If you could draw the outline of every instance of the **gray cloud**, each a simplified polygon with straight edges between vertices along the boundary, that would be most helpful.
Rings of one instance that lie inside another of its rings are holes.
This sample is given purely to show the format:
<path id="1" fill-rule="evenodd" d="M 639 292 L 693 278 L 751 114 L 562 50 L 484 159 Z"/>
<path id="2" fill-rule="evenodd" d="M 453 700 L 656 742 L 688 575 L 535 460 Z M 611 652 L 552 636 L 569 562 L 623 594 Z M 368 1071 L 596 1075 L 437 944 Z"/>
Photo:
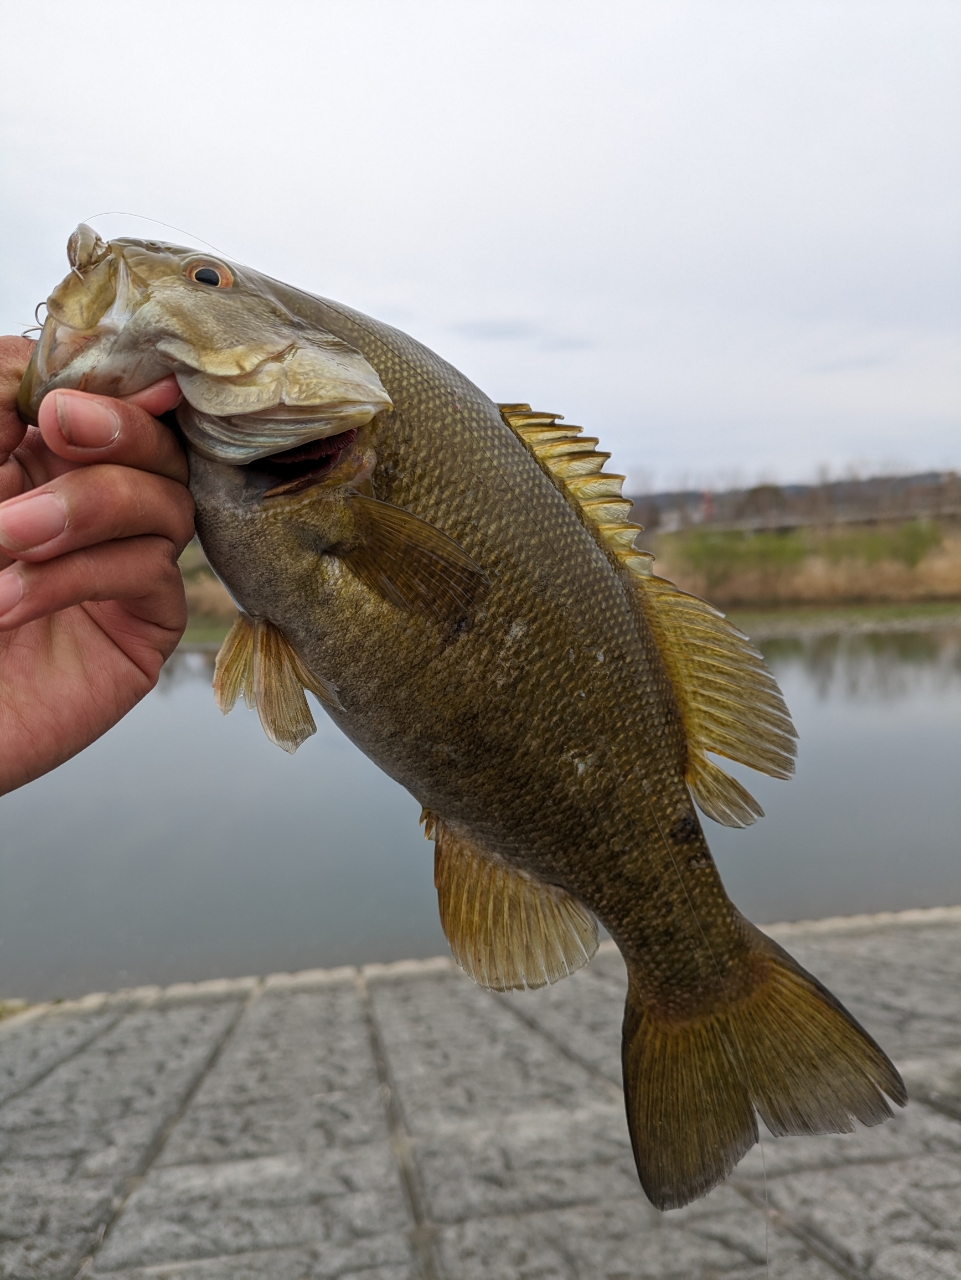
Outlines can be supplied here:
<path id="1" fill-rule="evenodd" d="M 451 331 L 471 339 L 482 341 L 501 341 L 523 339 L 530 339 L 538 334 L 537 328 L 529 323 L 507 320 L 479 320 L 459 323 L 451 326 Z"/>
<path id="2" fill-rule="evenodd" d="M 524 0 L 356 0 L 348 6 L 304 0 L 164 0 L 163 17 L 125 0 L 40 0 L 0 7 L 3 47 L 11 49 L 0 88 L 0 328 L 18 329 L 65 271 L 64 243 L 75 222 L 99 209 L 126 209 L 184 226 L 243 262 L 398 323 L 450 359 L 498 399 L 534 401 L 592 426 L 621 470 L 642 469 L 664 480 L 695 468 L 805 478 L 820 464 L 900 457 L 913 467 L 961 465 L 961 265 L 956 230 L 961 214 L 961 9 L 951 0 L 785 0 L 777 5 L 715 0 Z M 137 222 L 103 220 L 113 234 L 141 234 Z"/>

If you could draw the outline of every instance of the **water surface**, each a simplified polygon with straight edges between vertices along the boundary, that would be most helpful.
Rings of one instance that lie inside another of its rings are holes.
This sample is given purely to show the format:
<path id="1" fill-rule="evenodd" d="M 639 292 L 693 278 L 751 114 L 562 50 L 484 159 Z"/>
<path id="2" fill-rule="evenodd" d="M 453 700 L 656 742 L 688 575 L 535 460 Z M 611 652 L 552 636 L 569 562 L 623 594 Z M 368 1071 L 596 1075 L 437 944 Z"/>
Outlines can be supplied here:
<path id="1" fill-rule="evenodd" d="M 416 801 L 373 766 L 318 712 L 319 733 L 292 758 L 266 741 L 255 714 L 239 710 L 223 719 L 210 694 L 210 658 L 181 653 L 169 664 L 160 687 L 102 740 L 58 771 L 0 800 L 0 996 L 67 997 L 98 989 L 437 954 L 445 951 L 432 883 L 432 847 L 421 838 Z M 741 772 L 768 815 L 748 831 L 729 831 L 706 821 L 707 832 L 731 895 L 752 919 L 768 921 L 961 902 L 961 632 L 780 638 L 763 646 L 793 712 L 801 736 L 798 775 L 788 784 Z"/>

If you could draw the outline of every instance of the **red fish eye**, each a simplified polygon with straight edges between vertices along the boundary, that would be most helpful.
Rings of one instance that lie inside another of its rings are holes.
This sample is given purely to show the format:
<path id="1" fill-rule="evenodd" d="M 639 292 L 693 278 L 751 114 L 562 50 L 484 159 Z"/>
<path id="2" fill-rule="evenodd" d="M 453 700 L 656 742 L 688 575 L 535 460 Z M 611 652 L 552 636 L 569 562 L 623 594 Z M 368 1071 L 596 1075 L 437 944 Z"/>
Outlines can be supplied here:
<path id="1" fill-rule="evenodd" d="M 188 278 L 202 284 L 217 288 L 227 288 L 233 284 L 233 279 L 229 271 L 222 264 L 196 263 L 190 265 L 186 271 Z"/>

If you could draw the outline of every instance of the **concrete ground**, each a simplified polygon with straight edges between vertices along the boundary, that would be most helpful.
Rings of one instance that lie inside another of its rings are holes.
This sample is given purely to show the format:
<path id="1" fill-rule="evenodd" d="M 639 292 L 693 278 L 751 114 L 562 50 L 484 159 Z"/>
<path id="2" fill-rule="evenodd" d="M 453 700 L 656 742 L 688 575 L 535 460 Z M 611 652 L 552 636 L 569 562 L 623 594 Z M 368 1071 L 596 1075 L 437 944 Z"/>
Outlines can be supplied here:
<path id="1" fill-rule="evenodd" d="M 609 944 L 582 973 L 546 991 L 501 997 L 479 990 L 445 959 L 139 990 L 27 1010 L 0 1023 L 0 1277 L 10 1280 L 84 1276 L 89 1280 L 442 1280 L 631 1280 L 648 1277 L 694 1280 L 936 1280 L 961 1276 L 961 907 L 775 927 L 771 931 L 839 995 L 900 1064 L 914 1100 L 892 1123 L 852 1135 L 763 1141 L 722 1188 L 683 1210 L 660 1215 L 644 1201 L 635 1177 L 620 1097 L 619 1038 L 624 985 L 623 964 Z"/>

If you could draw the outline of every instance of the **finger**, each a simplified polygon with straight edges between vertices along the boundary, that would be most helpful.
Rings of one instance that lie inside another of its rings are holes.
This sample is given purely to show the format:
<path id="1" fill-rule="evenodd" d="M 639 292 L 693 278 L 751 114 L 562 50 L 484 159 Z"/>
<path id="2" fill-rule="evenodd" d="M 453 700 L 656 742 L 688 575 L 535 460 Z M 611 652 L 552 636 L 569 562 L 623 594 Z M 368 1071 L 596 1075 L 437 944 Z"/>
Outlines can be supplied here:
<path id="1" fill-rule="evenodd" d="M 124 402 L 138 406 L 154 417 L 158 417 L 176 407 L 184 397 L 175 376 L 171 374 L 163 379 L 135 393 L 121 398 Z"/>
<path id="2" fill-rule="evenodd" d="M 87 602 L 121 601 L 131 618 L 152 624 L 171 634 L 169 638 L 155 636 L 164 652 L 172 651 L 187 621 L 182 578 L 176 563 L 176 549 L 168 540 L 158 537 L 144 537 L 110 543 L 77 551 L 46 564 L 19 564 L 0 573 L 0 631 L 10 631 L 38 619 Z"/>
<path id="3" fill-rule="evenodd" d="M 44 442 L 59 457 L 80 464 L 108 462 L 155 473 L 185 483 L 188 477 L 186 457 L 173 432 L 153 416 L 153 412 L 164 412 L 178 402 L 181 395 L 172 376 L 137 394 L 150 406 L 151 411 L 132 400 L 124 401 L 74 390 L 57 390 L 44 397 L 38 412 L 38 424 Z"/>
<path id="4" fill-rule="evenodd" d="M 0 505 L 0 549 L 19 560 L 42 562 L 93 544 L 156 534 L 169 540 L 181 551 L 193 535 L 193 502 L 186 487 L 168 478 L 123 466 L 104 465 L 76 469 Z"/>
<path id="5" fill-rule="evenodd" d="M 22 441 L 26 428 L 16 412 L 16 401 L 20 383 L 35 344 L 31 341 L 23 338 L 9 336 L 0 338 L 0 467 L 7 462 L 10 455 Z"/>

